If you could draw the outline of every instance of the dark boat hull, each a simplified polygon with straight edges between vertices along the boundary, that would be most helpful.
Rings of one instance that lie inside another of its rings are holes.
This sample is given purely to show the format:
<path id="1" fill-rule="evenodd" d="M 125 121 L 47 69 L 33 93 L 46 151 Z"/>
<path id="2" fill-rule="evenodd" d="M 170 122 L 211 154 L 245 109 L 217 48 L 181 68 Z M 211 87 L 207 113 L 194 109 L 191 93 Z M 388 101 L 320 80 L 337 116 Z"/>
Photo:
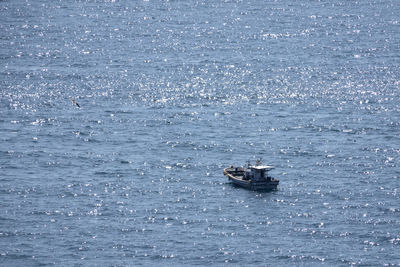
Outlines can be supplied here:
<path id="1" fill-rule="evenodd" d="M 251 190 L 267 190 L 265 191 L 272 190 L 276 190 L 279 183 L 279 180 L 272 178 L 270 178 L 270 180 L 259 181 L 245 180 L 243 174 L 244 172 L 242 168 L 225 168 L 224 173 L 231 182 L 235 185 Z"/>

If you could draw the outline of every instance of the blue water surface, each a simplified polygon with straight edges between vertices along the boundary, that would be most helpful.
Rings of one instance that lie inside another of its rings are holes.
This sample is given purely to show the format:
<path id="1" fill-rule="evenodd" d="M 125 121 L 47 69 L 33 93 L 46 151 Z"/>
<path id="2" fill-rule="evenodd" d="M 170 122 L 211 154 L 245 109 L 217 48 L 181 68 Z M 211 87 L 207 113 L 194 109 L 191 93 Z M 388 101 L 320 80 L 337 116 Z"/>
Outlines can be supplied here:
<path id="1" fill-rule="evenodd" d="M 400 265 L 400 104 L 400 0 L 269 1 L 241 0 L 179 1 L 64 0 L 60 1 L 4 0 L 0 5 L 0 266 L 180 266 L 197 265 L 228 266 L 343 266 L 352 265 L 369 266 Z M 271 174 L 280 180 L 279 190 L 271 192 L 253 192 L 232 186 L 223 175 L 223 168 L 258 158 L 276 167 Z"/>

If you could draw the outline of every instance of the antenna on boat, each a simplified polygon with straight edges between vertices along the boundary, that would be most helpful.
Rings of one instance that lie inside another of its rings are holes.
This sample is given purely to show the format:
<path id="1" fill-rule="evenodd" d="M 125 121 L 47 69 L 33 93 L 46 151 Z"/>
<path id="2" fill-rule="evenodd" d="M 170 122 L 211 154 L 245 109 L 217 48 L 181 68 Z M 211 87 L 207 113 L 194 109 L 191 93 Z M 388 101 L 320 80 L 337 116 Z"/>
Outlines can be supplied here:
<path id="1" fill-rule="evenodd" d="M 256 164 L 256 166 L 261 166 L 262 164 L 262 158 L 258 158 L 260 159 L 257 159 Z"/>

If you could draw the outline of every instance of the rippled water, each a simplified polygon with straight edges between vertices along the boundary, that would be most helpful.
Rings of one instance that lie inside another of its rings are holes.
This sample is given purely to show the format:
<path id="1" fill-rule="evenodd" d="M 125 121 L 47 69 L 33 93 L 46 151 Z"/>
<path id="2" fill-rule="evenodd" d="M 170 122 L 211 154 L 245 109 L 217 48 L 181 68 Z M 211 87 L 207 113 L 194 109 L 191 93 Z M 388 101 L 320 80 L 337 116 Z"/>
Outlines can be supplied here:
<path id="1" fill-rule="evenodd" d="M 0 266 L 39 265 L 152 265 L 156 266 L 205 265 L 276 266 L 309 265 L 400 265 L 399 159 L 400 155 L 400 39 L 399 26 L 400 2 L 387 0 L 343 1 L 252 1 L 104 1 L 37 1 L 0 1 Z M 232 186 L 222 174 L 223 168 L 230 165 L 239 165 L 259 157 L 276 166 L 272 174 L 280 180 L 279 191 L 262 193 L 249 191 Z"/>

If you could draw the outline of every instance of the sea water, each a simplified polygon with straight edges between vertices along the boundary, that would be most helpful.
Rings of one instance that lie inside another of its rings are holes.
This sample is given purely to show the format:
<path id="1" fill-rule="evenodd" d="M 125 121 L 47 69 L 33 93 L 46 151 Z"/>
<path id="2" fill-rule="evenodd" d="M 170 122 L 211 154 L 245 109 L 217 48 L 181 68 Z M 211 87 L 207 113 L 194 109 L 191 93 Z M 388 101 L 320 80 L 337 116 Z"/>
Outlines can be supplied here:
<path id="1" fill-rule="evenodd" d="M 400 2 L 395 0 L 272 1 L 238 0 L 163 1 L 79 0 L 56 1 L 4 0 L 0 4 L 0 266 L 139 266 L 181 266 L 185 265 L 268 266 L 354 265 L 375 266 L 400 265 L 400 135 Z M 278 191 L 256 192 L 232 186 L 223 175 L 223 168 L 233 165 L 239 166 L 258 159 L 276 167 L 270 174 L 280 180 Z"/>

